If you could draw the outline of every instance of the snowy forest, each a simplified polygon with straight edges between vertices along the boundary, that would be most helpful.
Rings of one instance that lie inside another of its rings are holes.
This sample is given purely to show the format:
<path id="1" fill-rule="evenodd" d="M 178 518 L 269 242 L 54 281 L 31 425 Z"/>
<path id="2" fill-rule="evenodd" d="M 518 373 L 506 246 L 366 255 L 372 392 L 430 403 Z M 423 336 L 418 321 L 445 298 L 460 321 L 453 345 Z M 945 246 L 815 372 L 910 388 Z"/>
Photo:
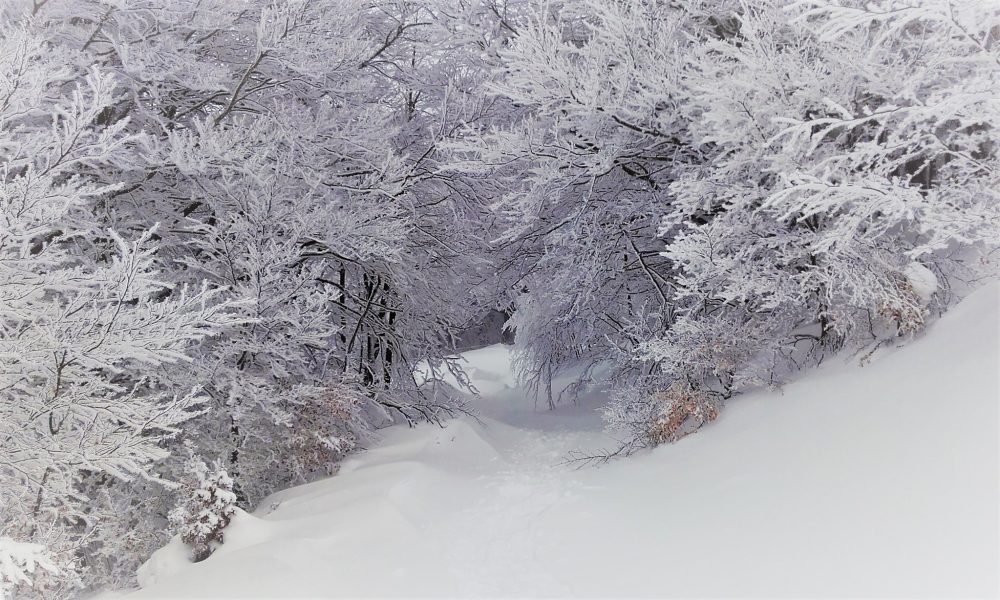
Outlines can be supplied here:
<path id="1" fill-rule="evenodd" d="M 274 492 L 336 475 L 342 463 L 377 445 L 387 427 L 436 431 L 461 418 L 475 423 L 478 384 L 460 352 L 510 339 L 515 382 L 544 420 L 599 389 L 598 418 L 610 444 L 569 449 L 550 461 L 582 474 L 673 452 L 726 419 L 727 407 L 749 392 L 779 389 L 832 361 L 865 363 L 918 339 L 959 301 L 996 277 L 1000 226 L 1000 2 L 981 0 L 0 0 L 0 597 L 56 599 L 137 588 L 136 569 L 177 535 L 193 562 L 212 560 L 233 517 L 261 509 Z"/>

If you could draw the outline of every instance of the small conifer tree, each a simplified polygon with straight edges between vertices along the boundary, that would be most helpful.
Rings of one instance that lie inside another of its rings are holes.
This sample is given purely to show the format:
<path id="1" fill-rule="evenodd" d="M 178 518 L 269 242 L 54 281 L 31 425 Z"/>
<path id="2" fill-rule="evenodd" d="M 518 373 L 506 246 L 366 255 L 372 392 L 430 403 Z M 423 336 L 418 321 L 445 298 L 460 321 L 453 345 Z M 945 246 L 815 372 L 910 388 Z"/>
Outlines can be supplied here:
<path id="1" fill-rule="evenodd" d="M 207 559 L 223 541 L 223 531 L 229 524 L 236 508 L 236 495 L 233 490 L 233 480 L 218 461 L 214 461 L 211 467 L 196 457 L 192 457 L 188 464 L 189 479 L 187 496 L 170 515 L 171 521 L 179 531 L 183 542 L 191 548 L 191 558 L 195 563 Z"/>

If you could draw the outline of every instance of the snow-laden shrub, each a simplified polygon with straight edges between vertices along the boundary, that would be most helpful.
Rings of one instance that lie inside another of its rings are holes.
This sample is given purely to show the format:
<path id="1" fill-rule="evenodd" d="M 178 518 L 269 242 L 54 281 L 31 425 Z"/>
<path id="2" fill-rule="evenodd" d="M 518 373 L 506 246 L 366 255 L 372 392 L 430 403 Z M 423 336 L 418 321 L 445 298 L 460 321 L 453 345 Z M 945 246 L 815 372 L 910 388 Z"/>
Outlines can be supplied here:
<path id="1" fill-rule="evenodd" d="M 610 430 L 624 434 L 626 439 L 623 447 L 628 451 L 642 447 L 651 447 L 676 441 L 717 418 L 722 399 L 719 395 L 692 385 L 684 380 L 676 380 L 657 393 L 650 394 L 645 386 L 627 388 L 616 393 L 611 403 L 603 409 L 603 417 Z"/>
<path id="2" fill-rule="evenodd" d="M 697 429 L 706 423 L 714 420 L 718 417 L 719 400 L 708 392 L 691 386 L 685 382 L 679 381 L 653 396 L 659 411 L 658 415 L 647 432 L 647 436 L 650 442 L 656 445 L 675 441 Z"/>
<path id="3" fill-rule="evenodd" d="M 186 483 L 189 491 L 188 495 L 170 515 L 171 522 L 178 528 L 182 541 L 191 548 L 191 557 L 194 562 L 199 562 L 209 557 L 224 540 L 224 529 L 228 526 L 236 508 L 236 495 L 233 490 L 233 480 L 217 460 L 210 466 L 193 456 L 188 463 L 189 478 Z"/>
<path id="4" fill-rule="evenodd" d="M 33 588 L 36 580 L 44 571 L 55 575 L 58 571 L 53 559 L 43 545 L 16 541 L 8 537 L 0 536 L 0 600 L 4 600 L 19 588 Z"/>
<path id="5" fill-rule="evenodd" d="M 782 332 L 774 324 L 756 315 L 743 312 L 716 310 L 715 314 L 706 317 L 703 311 L 686 313 L 664 334 L 640 346 L 641 357 L 656 363 L 664 373 L 694 382 L 723 396 L 729 396 L 733 390 L 758 381 L 755 358 L 771 346 Z"/>
<path id="6" fill-rule="evenodd" d="M 308 482 L 316 478 L 333 474 L 337 462 L 371 434 L 372 428 L 369 424 L 379 419 L 378 408 L 359 385 L 336 381 L 325 382 L 321 384 L 301 383 L 291 386 L 281 385 L 263 378 L 247 376 L 246 381 L 234 383 L 241 405 L 233 408 L 234 420 L 240 431 L 239 461 L 233 464 L 232 451 L 227 445 L 231 428 L 228 422 L 213 422 L 209 419 L 199 422 L 199 426 L 212 427 L 202 439 L 215 441 L 203 441 L 198 451 L 203 454 L 226 454 L 229 458 L 228 471 L 234 482 L 241 509 L 251 507 L 276 490 Z M 260 409 L 266 401 L 267 411 Z"/>

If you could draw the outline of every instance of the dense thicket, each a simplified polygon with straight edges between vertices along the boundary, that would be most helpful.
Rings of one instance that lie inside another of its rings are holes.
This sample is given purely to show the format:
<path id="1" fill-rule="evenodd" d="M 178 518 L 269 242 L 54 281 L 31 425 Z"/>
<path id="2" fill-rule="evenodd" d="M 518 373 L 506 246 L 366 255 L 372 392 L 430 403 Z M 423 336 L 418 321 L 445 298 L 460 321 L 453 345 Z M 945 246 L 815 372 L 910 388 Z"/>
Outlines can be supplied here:
<path id="1" fill-rule="evenodd" d="M 972 278 L 998 240 L 996 123 L 1000 113 L 1000 8 L 995 3 L 887 0 L 882 2 L 737 2 L 694 0 L 683 2 L 568 2 L 524 15 L 514 42 L 500 53 L 502 72 L 489 89 L 517 109 L 508 122 L 472 131 L 456 144 L 462 160 L 451 166 L 505 186 L 493 206 L 498 218 L 501 277 L 513 296 L 523 375 L 546 389 L 551 404 L 561 391 L 551 389 L 552 373 L 573 362 L 616 360 L 614 401 L 607 409 L 608 424 L 625 432 L 623 450 L 673 439 L 715 415 L 721 401 L 746 386 L 779 383 L 784 374 L 842 347 L 869 347 L 920 329 L 933 309 L 947 303 L 951 281 Z"/>
<path id="2" fill-rule="evenodd" d="M 182 484 L 188 464 L 214 463 L 241 506 L 253 506 L 272 491 L 327 473 L 380 426 L 438 420 L 463 410 L 460 395 L 438 382 L 444 369 L 462 375 L 452 352 L 457 334 L 490 309 L 513 310 L 521 374 L 554 404 L 569 390 L 552 390 L 552 376 L 571 364 L 614 363 L 608 425 L 623 432 L 623 451 L 671 440 L 715 416 L 725 398 L 751 385 L 778 384 L 788 372 L 844 347 L 869 353 L 887 340 L 919 330 L 932 313 L 951 302 L 951 287 L 993 270 L 989 257 L 1000 241 L 1000 169 L 996 149 L 1000 119 L 1000 8 L 991 0 L 766 1 L 702 0 L 659 1 L 575 0 L 547 3 L 488 0 L 439 1 L 17 0 L 0 5 L 0 555 L 0 588 L 58 598 L 100 585 L 129 586 L 136 565 L 173 532 L 168 514 L 198 504 Z M 432 368 L 418 381 L 413 370 L 421 361 Z"/>

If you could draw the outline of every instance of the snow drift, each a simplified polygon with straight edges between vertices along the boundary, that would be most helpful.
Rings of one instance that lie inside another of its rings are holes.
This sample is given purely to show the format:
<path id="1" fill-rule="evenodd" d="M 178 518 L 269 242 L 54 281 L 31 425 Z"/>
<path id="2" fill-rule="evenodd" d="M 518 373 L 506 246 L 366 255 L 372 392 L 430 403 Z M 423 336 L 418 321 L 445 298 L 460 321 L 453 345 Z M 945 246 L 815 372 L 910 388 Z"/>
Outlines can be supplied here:
<path id="1" fill-rule="evenodd" d="M 575 405 L 543 412 L 512 381 L 508 348 L 498 346 L 468 353 L 470 373 L 484 395 L 476 401 L 483 417 L 451 420 L 446 427 L 391 428 L 376 446 L 346 462 L 337 477 L 276 493 L 253 515 L 238 515 L 223 547 L 204 563 L 186 563 L 176 540 L 144 565 L 138 597 L 467 596 L 808 596 L 977 596 L 998 594 L 998 472 L 998 297 L 1000 286 L 992 284 L 976 292 L 907 346 L 885 351 L 863 368 L 853 359 L 834 360 L 777 392 L 757 392 L 732 400 L 717 422 L 675 444 L 598 468 L 576 469 L 560 464 L 568 451 L 612 446 L 593 410 L 602 396 L 597 390 Z"/>

